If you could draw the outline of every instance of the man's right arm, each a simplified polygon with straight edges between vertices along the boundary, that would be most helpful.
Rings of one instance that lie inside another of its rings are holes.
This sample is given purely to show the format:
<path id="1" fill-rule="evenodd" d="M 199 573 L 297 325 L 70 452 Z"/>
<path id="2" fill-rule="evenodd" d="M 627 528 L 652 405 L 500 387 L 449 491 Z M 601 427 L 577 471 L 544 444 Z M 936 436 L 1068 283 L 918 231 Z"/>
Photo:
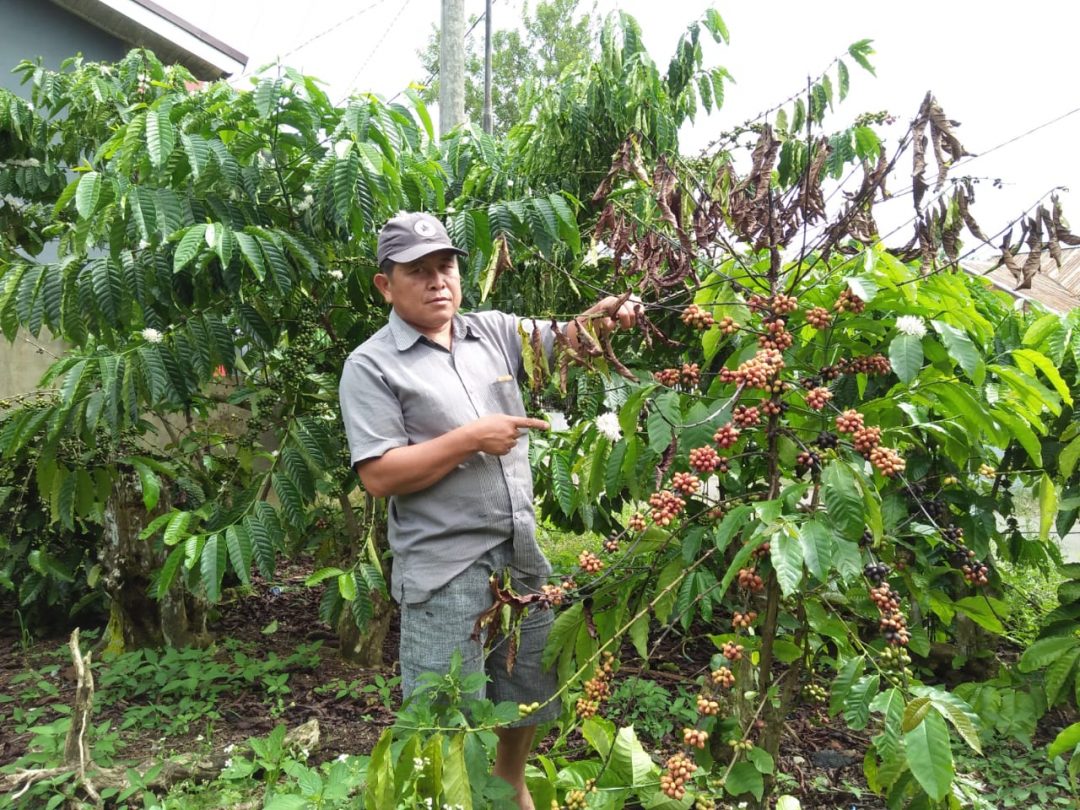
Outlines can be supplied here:
<path id="1" fill-rule="evenodd" d="M 549 424 L 541 420 L 502 414 L 493 414 L 481 418 L 427 441 L 393 448 L 377 458 L 357 462 L 356 469 L 366 491 L 376 497 L 383 497 L 416 493 L 435 484 L 476 453 L 483 452 L 495 455 L 504 455 L 510 452 L 523 435 L 522 430 L 533 429 L 548 430 Z"/>

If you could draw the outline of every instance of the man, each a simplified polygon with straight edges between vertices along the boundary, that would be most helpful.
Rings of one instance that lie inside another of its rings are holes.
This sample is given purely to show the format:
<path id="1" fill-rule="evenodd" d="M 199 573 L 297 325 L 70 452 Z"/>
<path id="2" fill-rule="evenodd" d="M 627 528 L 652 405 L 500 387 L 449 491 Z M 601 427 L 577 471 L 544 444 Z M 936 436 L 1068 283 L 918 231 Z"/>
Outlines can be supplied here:
<path id="1" fill-rule="evenodd" d="M 463 674 L 484 670 L 491 681 L 486 694 L 492 700 L 544 704 L 557 688 L 555 674 L 541 670 L 540 657 L 553 619 L 549 611 L 535 611 L 524 623 L 513 672 L 507 674 L 505 643 L 486 657 L 480 643 L 469 639 L 476 618 L 492 604 L 488 576 L 509 568 L 517 591 L 537 590 L 552 569 L 536 544 L 527 431 L 548 429 L 547 423 L 526 416 L 519 385 L 524 372 L 518 318 L 498 311 L 460 314 L 461 288 L 457 257 L 466 254 L 452 244 L 442 224 L 428 213 L 408 213 L 390 219 L 379 234 L 375 285 L 392 308 L 387 324 L 348 356 L 340 383 L 340 401 L 353 463 L 366 490 L 375 497 L 389 497 L 389 538 L 394 557 L 390 591 L 401 607 L 401 664 L 403 693 L 408 697 L 423 672 L 446 672 L 455 649 L 462 653 Z M 500 729 L 494 773 L 512 785 L 522 810 L 535 808 L 524 783 L 524 767 L 537 725 L 559 714 L 554 701 L 520 723 Z M 634 306 L 609 296 L 582 314 L 607 329 L 632 324 Z M 538 322 L 549 352 L 554 341 L 550 326 Z M 576 343 L 576 323 L 567 325 L 567 338 Z"/>

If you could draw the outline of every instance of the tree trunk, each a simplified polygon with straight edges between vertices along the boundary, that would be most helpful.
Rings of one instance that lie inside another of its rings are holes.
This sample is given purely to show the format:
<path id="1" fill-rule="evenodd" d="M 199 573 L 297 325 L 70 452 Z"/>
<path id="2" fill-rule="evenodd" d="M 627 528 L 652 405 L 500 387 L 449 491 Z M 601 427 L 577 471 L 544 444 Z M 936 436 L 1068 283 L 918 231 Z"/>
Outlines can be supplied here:
<path id="1" fill-rule="evenodd" d="M 154 543 L 140 538 L 140 534 L 151 518 L 169 508 L 165 491 L 154 513 L 148 514 L 133 475 L 121 472 L 106 506 L 101 557 L 104 586 L 110 601 L 110 619 L 103 641 L 107 650 L 111 652 L 147 647 L 174 646 L 205 646 L 212 640 L 206 628 L 206 604 L 186 590 L 179 575 L 168 593 L 159 602 L 150 593 L 154 574 L 164 563 L 166 552 L 156 548 Z"/>
<path id="2" fill-rule="evenodd" d="M 383 649 L 395 608 L 394 603 L 381 593 L 371 592 L 372 616 L 363 628 L 358 627 L 350 609 L 343 609 L 337 623 L 337 632 L 342 658 L 365 667 L 378 668 L 385 666 Z M 368 538 L 374 547 L 374 559 L 381 559 L 383 552 L 388 548 L 387 531 L 387 517 L 385 501 L 377 501 L 369 495 L 365 496 L 365 523 L 368 529 L 365 534 L 346 495 L 340 498 L 347 533 L 351 541 L 349 545 L 349 559 L 344 567 L 354 562 L 357 556 L 363 556 L 369 552 L 364 546 Z"/>

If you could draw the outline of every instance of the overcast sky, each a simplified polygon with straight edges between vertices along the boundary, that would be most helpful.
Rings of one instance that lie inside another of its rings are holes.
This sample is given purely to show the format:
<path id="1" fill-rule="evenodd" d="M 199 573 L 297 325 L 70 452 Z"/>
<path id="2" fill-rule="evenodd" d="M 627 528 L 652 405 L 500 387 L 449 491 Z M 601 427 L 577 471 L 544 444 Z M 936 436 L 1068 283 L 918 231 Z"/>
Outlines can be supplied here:
<path id="1" fill-rule="evenodd" d="M 700 119 L 681 134 L 684 151 L 696 151 L 719 132 L 790 96 L 855 40 L 874 40 L 876 79 L 847 61 L 852 70 L 851 93 L 831 122 L 837 129 L 861 112 L 886 109 L 899 120 L 884 134 L 898 140 L 927 90 L 933 89 L 948 116 L 963 123 L 958 132 L 969 152 L 981 153 L 1063 115 L 1064 119 L 969 163 L 963 172 L 986 178 L 977 188 L 976 215 L 987 232 L 992 234 L 1056 184 L 1078 189 L 1061 197 L 1076 227 L 1080 222 L 1080 157 L 1080 71 L 1076 68 L 1080 4 L 1069 0 L 1035 0 L 1009 5 L 968 0 L 908 0 L 888 3 L 869 0 L 820 0 L 816 2 L 707 2 L 700 0 L 596 0 L 599 16 L 620 8 L 639 19 L 649 51 L 663 69 L 686 26 L 711 5 L 721 12 L 731 33 L 730 46 L 706 45 L 706 63 L 726 66 L 736 79 L 719 114 Z M 388 97 L 426 76 L 417 56 L 439 14 L 440 0 L 203 0 L 157 0 L 249 56 L 249 71 L 277 58 L 326 81 L 335 100 L 353 91 L 369 91 Z M 494 0 L 494 27 L 507 29 L 517 23 L 524 0 Z M 910 212 L 910 197 L 888 204 L 895 210 L 880 221 L 903 221 Z M 466 16 L 481 14 L 484 0 L 465 0 Z M 993 188 L 990 178 L 1002 180 L 1001 188 Z M 582 0 L 581 9 L 589 8 L 593 0 Z M 484 35 L 480 24 L 471 36 Z"/>

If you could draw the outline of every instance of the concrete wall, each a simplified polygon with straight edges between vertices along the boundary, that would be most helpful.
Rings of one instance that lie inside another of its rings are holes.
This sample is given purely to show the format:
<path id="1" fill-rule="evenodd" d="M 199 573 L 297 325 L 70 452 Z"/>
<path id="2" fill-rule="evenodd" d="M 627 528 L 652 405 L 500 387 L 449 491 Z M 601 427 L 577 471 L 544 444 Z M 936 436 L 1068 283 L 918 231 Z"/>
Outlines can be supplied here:
<path id="1" fill-rule="evenodd" d="M 46 0 L 0 0 L 0 86 L 28 99 L 30 86 L 20 84 L 20 77 L 10 71 L 22 60 L 41 58 L 45 67 L 57 70 L 64 60 L 79 53 L 90 61 L 116 61 L 129 50 L 126 44 Z M 39 379 L 56 355 L 63 354 L 63 345 L 44 333 L 37 339 L 21 331 L 12 345 L 0 337 L 0 399 L 34 390 Z M 37 260 L 50 261 L 55 259 L 55 253 L 47 246 Z"/>

